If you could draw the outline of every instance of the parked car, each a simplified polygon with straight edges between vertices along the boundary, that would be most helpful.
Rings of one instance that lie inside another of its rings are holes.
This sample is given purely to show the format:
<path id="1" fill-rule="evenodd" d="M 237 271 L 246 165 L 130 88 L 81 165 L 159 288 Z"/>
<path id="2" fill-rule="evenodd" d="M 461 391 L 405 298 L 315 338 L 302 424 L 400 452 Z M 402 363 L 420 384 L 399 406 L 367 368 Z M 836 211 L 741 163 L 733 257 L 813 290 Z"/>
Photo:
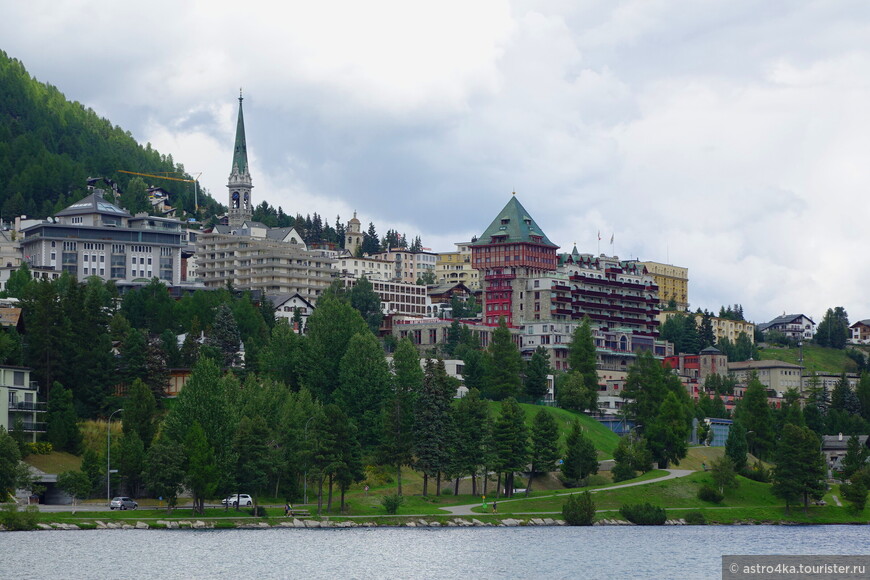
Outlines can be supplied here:
<path id="1" fill-rule="evenodd" d="M 129 497 L 114 497 L 110 503 L 110 509 L 112 510 L 116 509 L 123 510 L 130 509 L 134 509 L 134 510 L 138 508 L 138 504 L 133 500 Z"/>
<path id="2" fill-rule="evenodd" d="M 248 494 L 236 494 L 223 499 L 222 502 L 223 505 L 228 505 L 233 507 L 244 506 L 251 506 L 253 503 L 251 496 Z"/>

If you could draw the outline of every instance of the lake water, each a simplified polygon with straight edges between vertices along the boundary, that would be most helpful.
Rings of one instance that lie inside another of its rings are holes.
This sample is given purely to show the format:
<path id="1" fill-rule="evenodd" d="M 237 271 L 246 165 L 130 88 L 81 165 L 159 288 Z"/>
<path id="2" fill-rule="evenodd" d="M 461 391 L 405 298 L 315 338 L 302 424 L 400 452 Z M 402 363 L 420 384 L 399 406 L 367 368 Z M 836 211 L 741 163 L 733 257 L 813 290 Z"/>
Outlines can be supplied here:
<path id="1" fill-rule="evenodd" d="M 353 579 L 385 578 L 468 579 L 511 578 L 675 578 L 720 578 L 721 554 L 870 554 L 870 528 L 863 526 L 758 526 L 588 527 L 296 529 L 233 530 L 125 530 L 47 531 L 0 533 L 0 579 L 53 578 L 330 578 Z"/>

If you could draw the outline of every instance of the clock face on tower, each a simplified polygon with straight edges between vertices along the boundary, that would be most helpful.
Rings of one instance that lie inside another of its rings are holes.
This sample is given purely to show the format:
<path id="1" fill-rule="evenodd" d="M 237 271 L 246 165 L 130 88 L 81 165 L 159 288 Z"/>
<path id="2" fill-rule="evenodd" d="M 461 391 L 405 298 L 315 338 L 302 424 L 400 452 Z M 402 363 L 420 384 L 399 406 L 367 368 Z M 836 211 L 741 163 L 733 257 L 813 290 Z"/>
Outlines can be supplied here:
<path id="1" fill-rule="evenodd" d="M 234 191 L 231 196 L 232 200 L 232 208 L 234 209 L 238 209 L 239 205 L 240 195 L 238 191 Z"/>

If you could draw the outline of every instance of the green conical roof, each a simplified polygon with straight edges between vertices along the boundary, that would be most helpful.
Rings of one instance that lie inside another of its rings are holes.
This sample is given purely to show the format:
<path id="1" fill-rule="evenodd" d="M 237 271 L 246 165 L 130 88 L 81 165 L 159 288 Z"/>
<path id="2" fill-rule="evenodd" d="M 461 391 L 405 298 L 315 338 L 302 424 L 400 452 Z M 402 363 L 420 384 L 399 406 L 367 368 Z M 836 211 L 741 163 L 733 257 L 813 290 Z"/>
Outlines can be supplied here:
<path id="1" fill-rule="evenodd" d="M 529 214 L 514 195 L 503 209 L 479 238 L 471 245 L 480 246 L 491 244 L 493 236 L 501 237 L 497 243 L 518 243 L 523 242 L 548 245 L 554 247 L 558 247 L 549 240 L 546 235 Z M 530 236 L 540 236 L 540 240 L 533 240 Z"/>
<path id="2" fill-rule="evenodd" d="M 248 172 L 248 165 L 244 124 L 242 105 L 243 98 L 240 93 L 239 102 L 239 109 L 232 168 L 231 172 L 237 168 L 240 174 L 244 174 Z"/>

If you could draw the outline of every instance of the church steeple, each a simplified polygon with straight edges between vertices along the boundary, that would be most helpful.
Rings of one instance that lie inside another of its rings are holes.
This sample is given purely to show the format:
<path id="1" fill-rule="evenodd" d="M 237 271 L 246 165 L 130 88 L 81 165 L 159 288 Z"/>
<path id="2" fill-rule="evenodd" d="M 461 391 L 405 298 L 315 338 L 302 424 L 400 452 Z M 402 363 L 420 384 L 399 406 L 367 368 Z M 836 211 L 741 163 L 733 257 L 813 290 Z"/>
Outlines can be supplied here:
<path id="1" fill-rule="evenodd" d="M 240 227 L 244 221 L 250 221 L 253 213 L 253 205 L 251 195 L 251 191 L 253 187 L 248 165 L 242 103 L 243 97 L 240 89 L 238 117 L 232 166 L 228 182 L 229 194 L 229 226 L 234 227 Z"/>

